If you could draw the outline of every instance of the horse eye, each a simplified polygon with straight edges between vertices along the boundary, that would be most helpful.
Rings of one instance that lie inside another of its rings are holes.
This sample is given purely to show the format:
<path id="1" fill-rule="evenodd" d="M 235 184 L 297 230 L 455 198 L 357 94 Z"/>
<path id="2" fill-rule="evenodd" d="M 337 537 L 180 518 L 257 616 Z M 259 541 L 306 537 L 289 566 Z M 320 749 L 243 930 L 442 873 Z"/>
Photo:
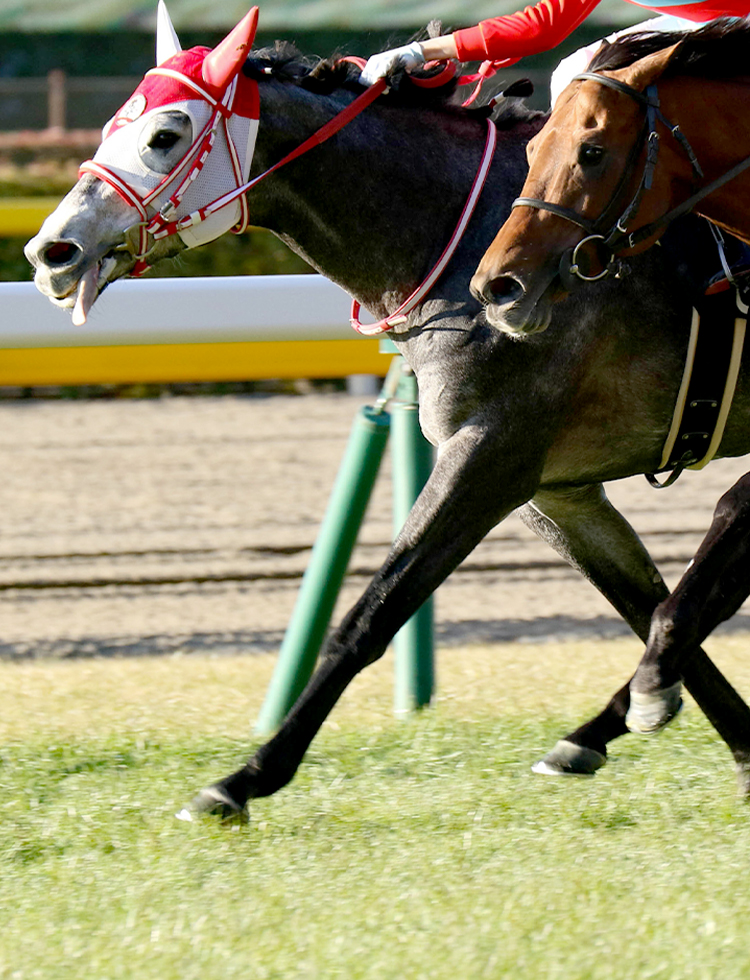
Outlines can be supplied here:
<path id="1" fill-rule="evenodd" d="M 159 150 L 169 150 L 179 141 L 180 137 L 177 133 L 167 130 L 163 130 L 155 133 L 149 141 L 148 147 Z"/>
<path id="2" fill-rule="evenodd" d="M 604 156 L 604 152 L 603 148 L 595 145 L 586 144 L 579 147 L 578 161 L 581 166 L 586 166 L 590 167 L 599 164 Z"/>

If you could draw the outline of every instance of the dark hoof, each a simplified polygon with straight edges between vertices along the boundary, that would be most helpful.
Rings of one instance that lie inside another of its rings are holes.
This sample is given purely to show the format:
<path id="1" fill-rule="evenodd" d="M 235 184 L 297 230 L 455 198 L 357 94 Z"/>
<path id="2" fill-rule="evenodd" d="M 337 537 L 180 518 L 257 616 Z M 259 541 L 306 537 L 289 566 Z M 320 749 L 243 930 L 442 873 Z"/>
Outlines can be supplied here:
<path id="1" fill-rule="evenodd" d="M 736 768 L 738 791 L 738 795 L 750 802 L 750 762 L 744 763 L 737 763 Z"/>
<path id="2" fill-rule="evenodd" d="M 249 814 L 247 808 L 236 803 L 225 790 L 217 785 L 206 788 L 199 792 L 188 805 L 175 815 L 177 819 L 188 822 L 194 822 L 206 816 L 218 817 L 223 825 L 236 824 L 243 825 L 249 823 Z"/>
<path id="3" fill-rule="evenodd" d="M 626 725 L 630 732 L 640 734 L 653 734 L 661 730 L 675 718 L 681 711 L 683 704 L 681 697 L 681 681 L 656 693 L 645 694 L 630 690 L 630 703 L 626 718 Z"/>
<path id="4" fill-rule="evenodd" d="M 606 756 L 596 750 L 565 740 L 560 740 L 551 751 L 541 760 L 532 766 L 532 771 L 538 774 L 561 776 L 571 776 L 592 775 L 606 763 Z"/>

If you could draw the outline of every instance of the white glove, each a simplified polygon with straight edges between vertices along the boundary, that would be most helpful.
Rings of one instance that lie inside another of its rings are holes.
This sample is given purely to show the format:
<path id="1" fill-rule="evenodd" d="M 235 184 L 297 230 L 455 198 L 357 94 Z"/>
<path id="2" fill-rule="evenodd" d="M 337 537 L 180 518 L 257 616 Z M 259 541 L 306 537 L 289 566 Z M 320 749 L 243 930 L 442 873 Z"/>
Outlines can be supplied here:
<path id="1" fill-rule="evenodd" d="M 377 80 L 386 76 L 399 69 L 409 71 L 424 65 L 425 59 L 421 46 L 417 41 L 408 45 L 390 50 L 371 56 L 367 62 L 360 76 L 360 82 L 368 86 L 374 84 Z"/>

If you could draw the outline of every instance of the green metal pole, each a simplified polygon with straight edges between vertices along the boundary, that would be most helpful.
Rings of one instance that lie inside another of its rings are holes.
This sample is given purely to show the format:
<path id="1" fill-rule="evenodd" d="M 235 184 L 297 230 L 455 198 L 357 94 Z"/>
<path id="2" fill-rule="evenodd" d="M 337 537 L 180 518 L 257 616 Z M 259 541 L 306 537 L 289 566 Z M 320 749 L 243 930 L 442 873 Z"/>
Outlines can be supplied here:
<path id="1" fill-rule="evenodd" d="M 391 437 L 394 533 L 399 534 L 412 507 L 429 476 L 433 465 L 433 449 L 421 432 L 418 415 L 418 392 L 416 379 L 404 362 L 395 400 L 391 404 Z M 394 637 L 395 659 L 395 710 L 397 714 L 405 714 L 429 704 L 434 688 L 433 601 L 430 597 Z"/>
<path id="2" fill-rule="evenodd" d="M 341 464 L 281 648 L 278 660 L 255 730 L 260 734 L 268 734 L 276 729 L 294 703 L 312 674 L 355 543 L 382 459 L 389 433 L 390 418 L 380 405 L 361 409 L 354 422 L 345 454 Z"/>

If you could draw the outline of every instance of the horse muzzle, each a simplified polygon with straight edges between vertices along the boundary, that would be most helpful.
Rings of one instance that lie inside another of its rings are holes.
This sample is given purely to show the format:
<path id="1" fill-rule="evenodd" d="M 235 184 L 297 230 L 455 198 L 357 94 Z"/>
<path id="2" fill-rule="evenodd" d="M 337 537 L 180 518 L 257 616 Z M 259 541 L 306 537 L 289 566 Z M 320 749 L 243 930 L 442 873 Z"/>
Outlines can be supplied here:
<path id="1" fill-rule="evenodd" d="M 472 279 L 470 285 L 471 294 L 483 305 L 487 322 L 496 329 L 513 336 L 525 336 L 544 331 L 549 324 L 551 316 L 551 305 L 547 296 L 547 288 L 555 277 L 556 273 L 546 277 L 541 288 L 530 288 L 517 273 L 487 274 L 480 268 Z"/>

